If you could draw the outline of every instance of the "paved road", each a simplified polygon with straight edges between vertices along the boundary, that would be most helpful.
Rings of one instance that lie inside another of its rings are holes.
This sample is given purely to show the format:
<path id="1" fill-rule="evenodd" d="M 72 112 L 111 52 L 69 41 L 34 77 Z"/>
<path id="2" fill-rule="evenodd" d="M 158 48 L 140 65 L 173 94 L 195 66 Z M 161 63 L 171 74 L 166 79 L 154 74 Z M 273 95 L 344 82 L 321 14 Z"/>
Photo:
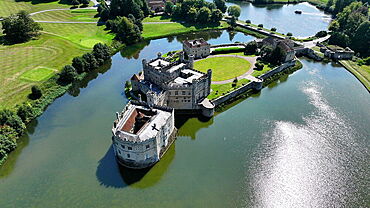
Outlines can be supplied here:
<path id="1" fill-rule="evenodd" d="M 330 35 L 327 35 L 327 36 L 314 40 L 306 42 L 298 42 L 298 44 L 300 44 L 304 46 L 306 48 L 311 48 L 317 45 L 315 44 L 319 42 L 320 43 L 325 41 L 330 38 Z"/>
<path id="2" fill-rule="evenodd" d="M 250 69 L 248 71 L 241 75 L 237 77 L 239 81 L 241 79 L 246 79 L 251 80 L 251 78 L 247 78 L 253 73 L 254 70 L 253 70 L 255 66 L 256 60 L 258 58 L 257 56 L 253 57 L 242 56 L 236 55 L 211 55 L 213 56 L 209 56 L 206 58 L 219 57 L 235 57 L 244 59 L 251 63 Z M 212 81 L 211 84 L 225 84 L 233 82 L 235 78 L 230 79 L 221 81 Z M 198 61 L 200 61 L 199 60 L 195 60 Z M 203 59 L 199 59 L 201 60 Z"/>

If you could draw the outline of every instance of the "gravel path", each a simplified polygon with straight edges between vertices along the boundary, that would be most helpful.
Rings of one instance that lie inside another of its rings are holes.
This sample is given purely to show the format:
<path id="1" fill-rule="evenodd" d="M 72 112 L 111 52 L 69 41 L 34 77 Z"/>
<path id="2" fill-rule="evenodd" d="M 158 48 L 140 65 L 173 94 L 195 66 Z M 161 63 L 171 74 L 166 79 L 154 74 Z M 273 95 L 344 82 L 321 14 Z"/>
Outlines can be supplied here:
<path id="1" fill-rule="evenodd" d="M 255 66 L 256 60 L 258 58 L 257 56 L 253 57 L 242 56 L 238 55 L 212 55 L 206 58 L 219 57 L 235 57 L 244 59 L 248 61 L 251 65 L 249 70 L 243 74 L 237 77 L 239 79 L 237 80 L 244 79 L 248 79 L 251 73 L 252 74 L 254 70 L 253 70 Z M 235 78 L 233 78 L 231 79 L 219 81 L 212 81 L 211 84 L 225 84 L 233 82 Z M 203 59 L 198 59 L 200 60 L 195 60 L 198 61 Z M 250 81 L 252 79 L 250 78 L 249 78 Z"/>

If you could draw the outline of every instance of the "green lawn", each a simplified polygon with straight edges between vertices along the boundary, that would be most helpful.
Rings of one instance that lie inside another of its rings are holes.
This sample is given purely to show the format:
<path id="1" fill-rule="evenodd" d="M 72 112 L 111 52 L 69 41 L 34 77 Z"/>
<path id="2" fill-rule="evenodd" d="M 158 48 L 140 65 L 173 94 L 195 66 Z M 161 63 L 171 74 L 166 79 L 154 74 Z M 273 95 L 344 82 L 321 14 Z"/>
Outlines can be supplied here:
<path id="1" fill-rule="evenodd" d="M 257 77 L 271 70 L 272 70 L 271 66 L 270 66 L 266 64 L 264 64 L 264 66 L 263 70 L 259 71 L 255 70 L 252 74 L 252 76 Z"/>
<path id="2" fill-rule="evenodd" d="M 25 80 L 30 81 L 37 82 L 45 80 L 48 78 L 49 78 L 54 74 L 54 70 L 49 68 L 41 67 L 37 68 L 35 68 L 28 71 L 27 71 L 20 76 L 20 78 Z"/>
<path id="3" fill-rule="evenodd" d="M 92 48 L 94 44 L 100 42 L 110 44 L 114 36 L 115 35 L 111 34 L 104 30 L 105 26 L 98 26 L 94 24 L 79 24 L 49 23 L 41 23 L 41 25 L 45 31 L 62 37 L 66 39 L 82 46 Z"/>
<path id="4" fill-rule="evenodd" d="M 249 83 L 250 81 L 246 79 L 240 79 L 242 80 L 238 80 L 236 87 L 233 88 L 232 85 L 232 83 L 222 84 L 211 84 L 211 88 L 212 90 L 210 94 L 207 98 L 211 100 L 215 99 L 228 93 L 229 92 L 238 88 L 245 84 Z"/>
<path id="5" fill-rule="evenodd" d="M 31 17 L 36 21 L 67 21 L 86 22 L 97 22 L 99 18 L 94 18 L 94 17 L 97 13 L 97 11 L 93 9 L 77 9 L 73 10 L 69 10 L 49 11 L 45 12 L 36 14 Z"/>
<path id="6" fill-rule="evenodd" d="M 59 4 L 58 1 L 51 2 L 47 3 L 31 3 L 34 2 L 38 2 L 36 1 L 25 1 L 5 0 L 0 0 L 0 16 L 8 16 L 21 10 L 24 10 L 30 12 L 30 13 L 38 11 L 50 9 L 65 8 L 70 8 L 71 6 L 72 5 Z"/>
<path id="7" fill-rule="evenodd" d="M 234 57 L 210 57 L 212 58 L 208 58 L 197 61 L 194 64 L 194 68 L 200 71 L 205 72 L 209 69 L 212 69 L 212 81 L 219 81 L 231 79 L 239 76 L 243 74 L 249 70 L 251 66 L 250 62 L 242 58 Z"/>
<path id="8" fill-rule="evenodd" d="M 360 66 L 355 62 L 348 60 L 341 60 L 340 63 L 344 65 L 345 68 L 351 72 L 364 84 L 366 88 L 370 91 L 370 66 L 364 65 Z"/>
<path id="9" fill-rule="evenodd" d="M 32 40 L 25 43 L 8 46 L 0 45 L 0 59 L 2 64 L 0 67 L 2 73 L 0 77 L 0 108 L 7 107 L 12 107 L 24 101 L 29 93 L 32 85 L 37 84 L 47 76 L 51 75 L 45 69 L 53 70 L 54 73 L 60 70 L 65 65 L 71 63 L 73 57 L 80 55 L 91 50 L 91 49 L 80 46 L 60 37 L 44 33 L 36 40 Z"/>
<path id="10" fill-rule="evenodd" d="M 152 17 L 147 17 L 143 19 L 143 22 L 170 22 L 171 20 L 171 18 L 163 16 L 156 16 Z"/>
<path id="11" fill-rule="evenodd" d="M 202 25 L 194 26 L 189 26 L 185 24 L 178 23 L 164 24 L 144 24 L 143 32 L 142 36 L 146 39 L 152 39 L 169 36 L 170 35 L 175 35 L 190 32 L 202 30 L 215 29 L 220 29 L 227 28 L 228 24 L 222 21 L 221 25 L 217 26 L 200 26 Z"/>

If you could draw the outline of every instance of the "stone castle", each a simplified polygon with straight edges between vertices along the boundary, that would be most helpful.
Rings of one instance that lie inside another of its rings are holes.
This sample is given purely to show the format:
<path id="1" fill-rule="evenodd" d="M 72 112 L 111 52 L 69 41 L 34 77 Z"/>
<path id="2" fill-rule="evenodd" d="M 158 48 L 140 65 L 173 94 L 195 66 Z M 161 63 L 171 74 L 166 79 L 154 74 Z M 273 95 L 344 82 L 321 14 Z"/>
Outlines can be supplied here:
<path id="1" fill-rule="evenodd" d="M 199 111 L 205 116 L 209 117 L 213 116 L 214 110 L 214 106 L 207 98 L 211 90 L 211 84 L 212 70 L 210 69 L 205 73 L 198 71 L 193 68 L 194 58 L 195 58 L 193 54 L 186 54 L 189 59 L 185 59 L 185 52 L 183 50 L 180 54 L 179 60 L 171 62 L 165 58 L 163 58 L 161 53 L 158 53 L 157 58 L 148 61 L 144 59 L 142 62 L 143 66 L 143 73 L 137 75 L 133 75 L 131 79 L 132 90 L 139 93 L 149 105 L 154 105 L 165 106 L 173 108 L 176 110 L 184 110 L 196 112 Z M 199 48 L 201 51 L 203 48 Z"/>

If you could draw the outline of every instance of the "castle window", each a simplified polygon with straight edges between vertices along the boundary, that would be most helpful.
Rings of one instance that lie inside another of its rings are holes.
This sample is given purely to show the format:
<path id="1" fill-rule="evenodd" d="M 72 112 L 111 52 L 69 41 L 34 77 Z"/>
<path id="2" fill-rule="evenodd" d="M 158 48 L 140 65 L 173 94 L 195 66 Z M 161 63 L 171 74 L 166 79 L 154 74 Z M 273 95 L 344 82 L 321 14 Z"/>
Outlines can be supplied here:
<path id="1" fill-rule="evenodd" d="M 132 150 L 132 147 L 128 147 L 128 150 Z"/>
<path id="2" fill-rule="evenodd" d="M 127 154 L 127 158 L 130 158 L 130 154 Z"/>
<path id="3" fill-rule="evenodd" d="M 125 146 L 123 145 L 120 146 L 124 149 L 125 149 Z"/>
<path id="4" fill-rule="evenodd" d="M 182 95 L 185 95 L 186 92 L 184 91 L 182 91 Z"/>
<path id="5" fill-rule="evenodd" d="M 150 146 L 148 145 L 146 145 L 146 149 L 149 149 Z"/>
<path id="6" fill-rule="evenodd" d="M 175 91 L 175 95 L 178 95 L 178 91 Z"/>

